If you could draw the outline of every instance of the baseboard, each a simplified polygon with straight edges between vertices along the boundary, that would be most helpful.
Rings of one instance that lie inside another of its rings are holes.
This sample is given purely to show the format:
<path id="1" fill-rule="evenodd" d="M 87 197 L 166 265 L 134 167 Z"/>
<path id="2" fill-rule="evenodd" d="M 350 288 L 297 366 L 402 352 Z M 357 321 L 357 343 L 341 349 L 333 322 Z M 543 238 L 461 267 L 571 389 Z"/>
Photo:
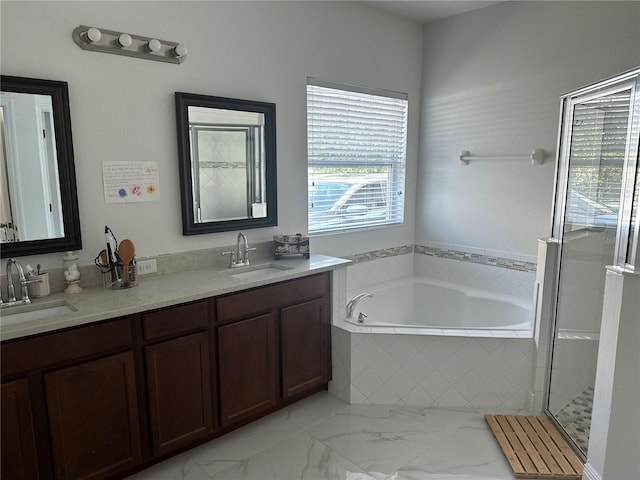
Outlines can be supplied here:
<path id="1" fill-rule="evenodd" d="M 603 480 L 600 476 L 592 466 L 588 463 L 587 462 L 584 466 L 583 473 L 583 480 Z"/>

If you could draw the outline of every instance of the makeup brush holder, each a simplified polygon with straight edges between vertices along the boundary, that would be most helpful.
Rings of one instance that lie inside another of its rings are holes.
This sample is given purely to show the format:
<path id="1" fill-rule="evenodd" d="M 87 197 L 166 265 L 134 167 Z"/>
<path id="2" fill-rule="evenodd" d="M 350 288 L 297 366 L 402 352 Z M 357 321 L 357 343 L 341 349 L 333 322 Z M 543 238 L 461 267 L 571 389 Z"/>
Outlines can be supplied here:
<path id="1" fill-rule="evenodd" d="M 138 285 L 137 266 L 135 259 L 129 264 L 129 280 L 127 285 L 123 284 L 122 265 L 118 264 L 111 270 L 103 273 L 103 284 L 106 289 L 119 289 L 130 288 Z"/>

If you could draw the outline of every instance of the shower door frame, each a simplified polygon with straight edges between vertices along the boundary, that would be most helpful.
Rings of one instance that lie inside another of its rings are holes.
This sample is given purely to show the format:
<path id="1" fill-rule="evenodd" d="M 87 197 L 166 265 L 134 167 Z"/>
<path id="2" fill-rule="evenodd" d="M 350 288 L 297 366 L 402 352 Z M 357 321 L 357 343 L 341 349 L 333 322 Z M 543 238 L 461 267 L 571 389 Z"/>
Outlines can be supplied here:
<path id="1" fill-rule="evenodd" d="M 561 97 L 561 106 L 559 118 L 559 129 L 552 224 L 552 236 L 549 240 L 558 245 L 553 280 L 554 297 L 552 301 L 553 318 L 550 333 L 543 404 L 543 412 L 558 428 L 562 435 L 568 439 L 575 452 L 585 462 L 587 457 L 567 433 L 562 425 L 549 409 L 549 405 L 555 341 L 558 327 L 558 302 L 564 235 L 565 212 L 567 199 L 571 148 L 575 105 L 580 102 L 630 89 L 630 104 L 624 165 L 621 186 L 620 206 L 618 216 L 614 257 L 614 267 L 622 271 L 640 274 L 640 218 L 636 218 L 634 244 L 630 246 L 632 209 L 635 189 L 640 189 L 640 185 L 636 185 L 637 171 L 640 167 L 638 158 L 640 139 L 640 67 L 627 72 L 566 94 Z M 640 217 L 640 211 L 635 214 Z"/>

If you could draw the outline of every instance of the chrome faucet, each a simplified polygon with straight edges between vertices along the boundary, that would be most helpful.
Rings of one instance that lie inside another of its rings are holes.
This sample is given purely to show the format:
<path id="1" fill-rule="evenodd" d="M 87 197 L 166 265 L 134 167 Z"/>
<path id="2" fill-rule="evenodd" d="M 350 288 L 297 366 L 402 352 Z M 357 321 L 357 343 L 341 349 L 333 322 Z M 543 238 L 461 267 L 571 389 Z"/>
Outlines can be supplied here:
<path id="1" fill-rule="evenodd" d="M 237 267 L 246 266 L 250 266 L 249 255 L 249 251 L 254 251 L 257 249 L 255 247 L 251 248 L 248 246 L 248 242 L 247 238 L 243 232 L 239 232 L 237 236 L 236 247 L 236 251 L 222 252 L 222 255 L 230 255 L 230 263 L 229 267 L 233 268 Z"/>
<path id="2" fill-rule="evenodd" d="M 248 264 L 248 251 L 247 253 L 248 246 L 248 242 L 247 238 L 243 232 L 239 232 L 237 236 L 236 247 L 236 255 L 237 261 L 242 263 L 242 265 Z M 242 243 L 242 250 L 241 247 L 241 241 Z"/>
<path id="3" fill-rule="evenodd" d="M 30 283 L 36 283 L 42 280 L 37 280 L 27 281 L 24 271 L 20 263 L 16 259 L 12 258 L 7 261 L 6 267 L 7 289 L 8 298 L 7 301 L 0 304 L 3 306 L 9 306 L 29 304 L 31 303 L 31 299 L 29 298 L 27 286 Z M 17 270 L 20 284 L 21 294 L 21 298 L 17 300 L 15 293 L 15 287 L 13 282 L 12 269 L 13 265 Z"/>
<path id="4" fill-rule="evenodd" d="M 353 313 L 356 307 L 361 300 L 368 297 L 373 297 L 372 293 L 365 292 L 354 296 L 347 304 L 346 311 L 347 309 L 347 318 L 349 319 L 353 318 Z"/>

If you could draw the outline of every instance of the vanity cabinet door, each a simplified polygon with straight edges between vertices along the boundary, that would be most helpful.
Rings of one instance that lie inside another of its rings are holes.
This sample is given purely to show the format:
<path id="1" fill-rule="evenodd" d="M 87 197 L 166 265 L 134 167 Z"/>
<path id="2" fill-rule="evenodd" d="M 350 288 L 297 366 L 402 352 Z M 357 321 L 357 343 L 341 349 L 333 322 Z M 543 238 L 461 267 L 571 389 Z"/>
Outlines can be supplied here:
<path id="1" fill-rule="evenodd" d="M 129 351 L 54 371 L 44 375 L 52 445 L 55 462 L 56 479 L 94 479 L 113 478 L 116 474 L 130 469 L 140 462 L 141 456 L 140 436 L 133 354 Z"/>
<path id="2" fill-rule="evenodd" d="M 276 381 L 275 319 L 272 313 L 262 315 L 218 327 L 217 333 L 221 419 L 223 427 L 255 415 L 274 406 L 277 398 Z"/>
<path id="3" fill-rule="evenodd" d="M 2 479 L 23 480 L 38 479 L 37 460 L 34 429 L 31 408 L 31 402 L 27 378 L 4 383 L 0 386 L 1 402 L 1 473 Z"/>
<path id="4" fill-rule="evenodd" d="M 282 395 L 284 399 L 314 387 L 327 383 L 329 379 L 329 327 L 327 310 L 325 298 L 281 309 L 281 326 L 280 331 L 282 355 Z"/>
<path id="5" fill-rule="evenodd" d="M 208 434 L 213 431 L 211 392 L 209 337 L 207 331 L 149 346 L 145 348 L 147 383 L 152 439 L 152 446 L 154 455 L 168 452 Z"/>

